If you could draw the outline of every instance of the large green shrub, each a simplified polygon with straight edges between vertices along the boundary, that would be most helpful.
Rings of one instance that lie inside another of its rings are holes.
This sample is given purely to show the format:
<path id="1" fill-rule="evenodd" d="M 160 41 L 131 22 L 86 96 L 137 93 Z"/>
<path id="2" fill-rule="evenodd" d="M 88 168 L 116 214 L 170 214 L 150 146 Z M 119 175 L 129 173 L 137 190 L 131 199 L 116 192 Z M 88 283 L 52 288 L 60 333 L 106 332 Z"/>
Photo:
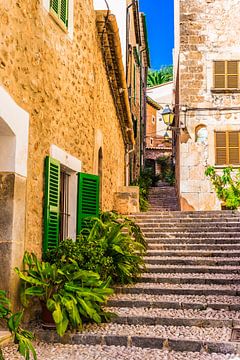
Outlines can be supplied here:
<path id="1" fill-rule="evenodd" d="M 146 249 L 146 243 L 139 227 L 132 221 L 128 219 L 111 212 L 106 212 L 101 215 L 100 219 L 95 218 L 90 221 L 87 228 L 83 230 L 75 242 L 70 239 L 66 240 L 60 244 L 58 248 L 48 253 L 47 257 L 50 262 L 68 262 L 74 252 L 76 253 L 73 257 L 77 262 L 80 268 L 93 271 L 99 273 L 102 280 L 106 280 L 110 275 L 114 283 L 129 283 L 135 280 L 144 269 L 143 255 Z"/>
<path id="2" fill-rule="evenodd" d="M 26 252 L 23 260 L 24 270 L 15 269 L 21 280 L 21 287 L 20 294 L 22 303 L 25 307 L 29 306 L 33 298 L 39 298 L 46 306 L 51 313 L 56 326 L 57 332 L 62 337 L 67 329 L 77 329 L 81 328 L 83 322 L 93 322 L 100 323 L 104 320 L 108 319 L 110 314 L 106 312 L 102 309 L 102 305 L 106 302 L 108 296 L 112 294 L 113 290 L 109 288 L 109 281 L 101 282 L 99 274 L 93 272 L 80 269 L 77 262 L 69 258 L 67 262 L 61 262 L 51 264 L 48 262 L 39 261 L 35 255 Z"/>
<path id="3" fill-rule="evenodd" d="M 210 178 L 215 190 L 218 197 L 223 202 L 227 209 L 236 209 L 240 207 L 240 169 L 234 171 L 232 167 L 227 167 L 222 170 L 222 175 L 217 174 L 216 170 L 213 166 L 209 166 L 205 171 L 205 175 Z"/>
<path id="4" fill-rule="evenodd" d="M 149 194 L 149 190 L 152 185 L 153 187 L 153 174 L 151 169 L 147 169 L 142 172 L 141 173 L 139 177 L 134 181 L 132 185 L 136 185 L 139 186 L 139 199 L 140 211 L 142 211 L 144 212 L 148 210 L 149 206 L 148 198 Z"/>
<path id="5" fill-rule="evenodd" d="M 14 343 L 18 344 L 18 351 L 26 360 L 30 360 L 30 354 L 32 353 L 34 359 L 36 360 L 37 358 L 36 352 L 32 344 L 32 340 L 34 339 L 34 335 L 30 332 L 21 328 L 21 323 L 23 315 L 23 311 L 12 313 L 10 306 L 10 300 L 6 297 L 6 291 L 0 290 L 0 320 L 4 322 L 7 326 L 12 335 L 13 335 Z M 4 360 L 4 357 L 0 348 L 0 360 Z"/>

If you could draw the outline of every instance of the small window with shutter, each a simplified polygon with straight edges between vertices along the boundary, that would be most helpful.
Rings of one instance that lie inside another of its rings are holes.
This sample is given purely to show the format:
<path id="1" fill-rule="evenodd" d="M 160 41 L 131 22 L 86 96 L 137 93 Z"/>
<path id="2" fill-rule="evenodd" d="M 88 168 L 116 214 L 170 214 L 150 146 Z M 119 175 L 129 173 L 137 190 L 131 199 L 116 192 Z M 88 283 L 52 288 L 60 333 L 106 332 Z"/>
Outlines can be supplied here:
<path id="1" fill-rule="evenodd" d="M 240 131 L 235 131 L 227 132 L 221 131 L 223 132 L 215 132 L 215 145 L 216 161 L 216 165 L 239 165 L 240 163 Z"/>
<path id="2" fill-rule="evenodd" d="M 239 77 L 239 61 L 215 61 L 214 64 L 214 88 L 217 89 L 238 89 L 240 84 Z"/>
<path id="3" fill-rule="evenodd" d="M 50 0 L 50 12 L 58 23 L 66 29 L 68 28 L 68 14 L 69 0 Z"/>

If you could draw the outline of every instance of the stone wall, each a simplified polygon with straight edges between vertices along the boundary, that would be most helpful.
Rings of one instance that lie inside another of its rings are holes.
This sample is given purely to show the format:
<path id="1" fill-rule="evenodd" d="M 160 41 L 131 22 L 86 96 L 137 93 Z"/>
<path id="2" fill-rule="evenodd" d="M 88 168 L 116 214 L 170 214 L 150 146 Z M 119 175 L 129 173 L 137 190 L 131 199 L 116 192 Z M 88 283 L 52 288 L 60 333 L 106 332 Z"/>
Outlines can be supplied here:
<path id="1" fill-rule="evenodd" d="M 43 206 L 44 158 L 49 154 L 51 144 L 54 144 L 82 161 L 83 171 L 90 173 L 94 172 L 95 141 L 97 128 L 102 134 L 103 168 L 103 196 L 102 201 L 103 209 L 113 209 L 114 194 L 124 183 L 124 155 L 125 151 L 119 122 L 105 70 L 95 20 L 95 14 L 91 0 L 82 1 L 78 0 L 74 1 L 74 35 L 72 41 L 53 19 L 51 15 L 44 9 L 42 0 L 36 1 L 1 1 L 0 8 L 1 27 L 0 64 L 0 82 L 17 103 L 30 114 L 29 144 L 27 186 L 26 207 L 26 227 L 25 248 L 40 254 L 42 246 Z"/>
<path id="2" fill-rule="evenodd" d="M 186 118 L 184 113 L 180 111 L 180 121 L 184 124 L 186 119 L 186 128 L 179 137 L 179 158 L 177 166 L 179 170 L 178 182 L 182 208 L 184 210 L 207 210 L 220 209 L 220 204 L 209 181 L 205 177 L 204 173 L 206 166 L 215 164 L 215 154 L 214 131 L 240 130 L 240 117 L 239 110 L 221 110 L 221 108 L 228 108 L 240 106 L 240 96 L 239 91 L 216 91 L 213 87 L 213 60 L 240 60 L 239 38 L 240 34 L 240 24 L 236 15 L 239 11 L 239 0 L 215 0 L 196 0 L 186 1 L 180 0 L 180 44 L 176 44 L 175 49 L 180 48 L 179 59 L 179 91 L 176 95 L 180 105 L 185 105 L 189 108 L 197 108 L 192 111 L 187 111 Z M 197 142 L 197 131 L 199 126 L 206 127 L 208 138 L 203 142 Z"/>

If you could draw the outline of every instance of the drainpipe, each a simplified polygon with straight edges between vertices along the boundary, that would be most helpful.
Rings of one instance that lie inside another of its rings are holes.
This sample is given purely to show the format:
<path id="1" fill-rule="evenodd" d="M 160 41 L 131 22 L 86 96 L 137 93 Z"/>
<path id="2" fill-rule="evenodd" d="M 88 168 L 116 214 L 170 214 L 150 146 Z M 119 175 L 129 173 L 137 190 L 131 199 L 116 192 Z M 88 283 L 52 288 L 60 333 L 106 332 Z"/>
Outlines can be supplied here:
<path id="1" fill-rule="evenodd" d="M 126 169 L 126 182 L 125 180 L 126 186 L 129 186 L 130 184 L 130 180 L 129 182 L 130 176 L 129 166 L 130 164 L 130 156 L 129 156 L 134 150 L 134 146 L 130 149 L 129 150 L 129 146 L 127 146 L 127 150 L 125 155 Z"/>

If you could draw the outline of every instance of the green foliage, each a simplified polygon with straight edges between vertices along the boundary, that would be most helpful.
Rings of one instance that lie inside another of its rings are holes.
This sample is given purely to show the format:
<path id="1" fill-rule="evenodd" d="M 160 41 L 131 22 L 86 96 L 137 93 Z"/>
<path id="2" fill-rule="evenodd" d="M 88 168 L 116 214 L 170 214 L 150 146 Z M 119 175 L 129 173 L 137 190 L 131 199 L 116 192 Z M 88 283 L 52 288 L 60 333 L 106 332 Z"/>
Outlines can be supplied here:
<path id="1" fill-rule="evenodd" d="M 100 274 L 101 279 L 106 280 L 110 275 L 114 283 L 129 283 L 135 280 L 144 268 L 144 264 L 142 256 L 146 248 L 146 243 L 139 227 L 132 221 L 113 212 L 105 212 L 100 215 L 100 219 L 95 218 L 90 221 L 87 228 L 82 231 L 76 242 L 72 240 L 67 240 L 61 243 L 55 252 L 49 252 L 48 257 L 51 262 L 57 261 L 60 262 L 69 262 L 69 256 L 72 252 L 71 248 L 73 249 L 77 248 L 76 254 L 80 254 L 79 258 L 75 257 L 79 267 L 86 270 L 94 271 Z"/>
<path id="2" fill-rule="evenodd" d="M 172 186 L 173 185 L 175 184 L 175 170 L 172 164 L 171 157 L 167 156 L 162 156 L 157 159 L 158 164 L 162 165 L 161 166 L 161 180 L 167 183 Z"/>
<path id="3" fill-rule="evenodd" d="M 46 304 L 48 310 L 52 313 L 53 319 L 56 325 L 57 333 L 62 337 L 68 328 L 77 329 L 81 328 L 83 322 L 93 322 L 100 323 L 104 320 L 109 320 L 110 314 L 103 311 L 102 306 L 106 301 L 108 296 L 112 294 L 113 290 L 108 287 L 110 279 L 104 282 L 100 280 L 99 274 L 93 272 L 80 269 L 77 262 L 69 258 L 68 261 L 51 264 L 48 262 L 39 261 L 35 255 L 26 252 L 23 259 L 24 271 L 14 268 L 21 280 L 21 298 L 22 302 L 25 307 L 29 306 L 32 298 L 38 298 Z"/>
<path id="4" fill-rule="evenodd" d="M 215 168 L 210 166 L 205 170 L 205 175 L 209 177 L 213 185 L 217 195 L 219 199 L 223 201 L 227 209 L 236 209 L 240 207 L 240 168 L 233 175 L 233 167 L 228 167 L 224 168 L 222 175 L 217 174 Z"/>
<path id="5" fill-rule="evenodd" d="M 150 187 L 159 179 L 155 178 L 154 178 L 153 174 L 152 169 L 147 169 L 143 171 L 142 171 L 138 179 L 133 182 L 133 185 L 135 185 L 139 186 L 139 192 L 140 200 L 139 198 L 140 204 L 140 211 L 144 212 L 148 210 L 149 206 L 148 200 L 149 192 Z"/>
<path id="6" fill-rule="evenodd" d="M 158 70 L 150 70 L 148 73 L 148 75 L 147 86 L 150 87 L 156 86 L 173 80 L 173 66 L 171 65 L 169 66 L 164 66 Z"/>
<path id="7" fill-rule="evenodd" d="M 18 346 L 18 351 L 26 360 L 30 360 L 30 354 L 32 353 L 34 360 L 38 359 L 37 358 L 36 352 L 32 344 L 32 340 L 34 339 L 34 335 L 30 332 L 21 328 L 21 323 L 23 316 L 23 311 L 18 312 L 14 313 L 10 310 L 10 300 L 6 297 L 6 291 L 0 290 L 0 320 L 4 321 L 12 335 L 13 335 L 14 341 Z M 4 357 L 0 348 L 0 360 L 4 360 Z"/>

